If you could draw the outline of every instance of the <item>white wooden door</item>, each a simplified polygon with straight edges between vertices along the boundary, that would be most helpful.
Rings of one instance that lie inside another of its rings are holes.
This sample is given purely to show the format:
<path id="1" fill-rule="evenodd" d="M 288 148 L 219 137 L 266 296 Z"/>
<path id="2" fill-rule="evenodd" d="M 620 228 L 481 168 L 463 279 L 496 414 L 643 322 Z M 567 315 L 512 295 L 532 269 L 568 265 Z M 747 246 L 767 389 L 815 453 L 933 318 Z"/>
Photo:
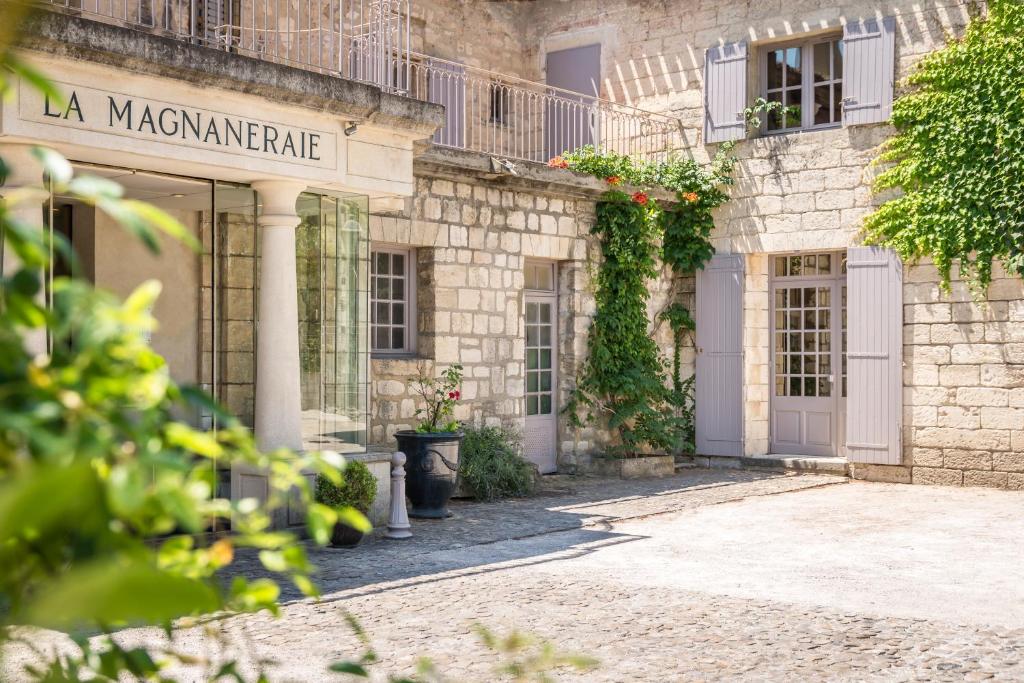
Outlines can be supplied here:
<path id="1" fill-rule="evenodd" d="M 525 320 L 526 352 L 526 433 L 524 437 L 525 457 L 537 465 L 541 473 L 551 473 L 557 471 L 557 395 L 556 388 L 557 366 L 557 296 L 554 285 L 554 264 L 536 264 L 528 263 L 526 267 L 526 311 Z"/>
<path id="2" fill-rule="evenodd" d="M 845 278 L 839 253 L 816 253 L 774 257 L 771 288 L 772 392 L 770 416 L 771 452 L 780 454 L 831 456 L 838 453 L 842 423 L 842 403 L 845 386 L 843 379 L 843 326 Z"/>

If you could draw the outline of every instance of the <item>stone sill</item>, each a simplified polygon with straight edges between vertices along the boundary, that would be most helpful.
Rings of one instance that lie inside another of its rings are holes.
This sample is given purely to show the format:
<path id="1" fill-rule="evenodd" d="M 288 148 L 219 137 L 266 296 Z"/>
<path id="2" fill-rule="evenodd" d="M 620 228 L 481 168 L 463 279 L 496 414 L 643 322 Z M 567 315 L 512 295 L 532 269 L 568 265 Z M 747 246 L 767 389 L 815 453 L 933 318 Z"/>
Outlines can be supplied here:
<path id="1" fill-rule="evenodd" d="M 735 457 L 731 456 L 692 456 L 692 463 L 700 467 L 713 468 L 738 469 L 742 468 L 788 470 L 847 476 L 849 468 L 849 462 L 845 458 L 833 457 L 773 454 L 768 455 Z"/>
<path id="2" fill-rule="evenodd" d="M 382 92 L 378 87 L 304 69 L 188 43 L 177 39 L 109 24 L 55 11 L 39 11 L 25 22 L 21 47 L 60 57 L 102 64 L 141 74 L 177 79 L 205 88 L 212 87 L 259 96 L 279 104 L 297 106 L 370 124 L 408 131 L 415 137 L 428 137 L 444 122 L 444 106 Z"/>

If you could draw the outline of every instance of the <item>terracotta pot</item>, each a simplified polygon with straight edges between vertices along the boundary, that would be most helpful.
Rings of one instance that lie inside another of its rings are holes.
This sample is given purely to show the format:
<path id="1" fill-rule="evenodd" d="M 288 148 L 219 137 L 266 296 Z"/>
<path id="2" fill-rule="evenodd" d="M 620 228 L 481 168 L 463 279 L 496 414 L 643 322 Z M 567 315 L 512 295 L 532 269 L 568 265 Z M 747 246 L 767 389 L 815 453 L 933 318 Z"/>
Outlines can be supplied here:
<path id="1" fill-rule="evenodd" d="M 406 455 L 406 493 L 410 504 L 409 517 L 440 519 L 451 516 L 447 506 L 457 487 L 458 477 L 460 444 L 464 435 L 460 432 L 427 433 L 405 430 L 396 433 L 395 437 L 400 451 Z"/>

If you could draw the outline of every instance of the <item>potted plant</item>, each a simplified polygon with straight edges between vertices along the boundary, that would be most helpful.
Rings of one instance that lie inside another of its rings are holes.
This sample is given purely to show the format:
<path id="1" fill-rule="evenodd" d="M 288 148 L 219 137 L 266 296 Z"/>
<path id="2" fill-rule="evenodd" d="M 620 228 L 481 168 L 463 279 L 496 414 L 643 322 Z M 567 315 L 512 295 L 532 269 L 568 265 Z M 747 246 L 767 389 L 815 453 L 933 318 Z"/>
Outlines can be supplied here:
<path id="1" fill-rule="evenodd" d="M 417 390 L 426 405 L 415 413 L 421 421 L 415 430 L 401 430 L 395 435 L 399 450 L 406 455 L 406 492 L 410 504 L 409 517 L 440 519 L 450 516 L 448 502 L 457 487 L 460 444 L 463 437 L 458 421 L 453 419 L 454 406 L 461 399 L 462 366 L 456 363 L 450 366 L 437 378 L 422 375 L 416 380 Z"/>
<path id="2" fill-rule="evenodd" d="M 348 461 L 345 466 L 341 485 L 336 485 L 321 474 L 316 477 L 315 498 L 317 502 L 334 508 L 352 507 L 366 516 L 376 496 L 377 483 L 375 478 L 364 463 L 357 461 Z M 334 525 L 331 538 L 331 545 L 335 547 L 351 548 L 357 546 L 365 536 L 363 532 L 340 521 Z"/>

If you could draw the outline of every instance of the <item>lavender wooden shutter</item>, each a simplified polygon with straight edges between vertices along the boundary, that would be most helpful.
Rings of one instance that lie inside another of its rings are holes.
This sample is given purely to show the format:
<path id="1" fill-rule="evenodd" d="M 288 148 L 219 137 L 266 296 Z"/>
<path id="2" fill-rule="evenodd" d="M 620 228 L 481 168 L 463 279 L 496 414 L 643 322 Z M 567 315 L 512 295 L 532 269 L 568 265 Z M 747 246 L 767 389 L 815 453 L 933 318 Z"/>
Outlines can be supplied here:
<path id="1" fill-rule="evenodd" d="M 696 445 L 698 455 L 740 456 L 743 452 L 742 351 L 743 273 L 743 256 L 724 254 L 714 256 L 697 277 L 697 290 L 696 425 Z"/>
<path id="2" fill-rule="evenodd" d="M 445 125 L 434 134 L 433 141 L 437 144 L 460 148 L 464 146 L 465 124 L 466 84 L 465 67 L 459 64 L 430 59 L 429 64 L 428 101 L 445 105 L 446 113 Z"/>
<path id="3" fill-rule="evenodd" d="M 890 118 L 892 111 L 895 67 L 895 18 L 889 17 L 880 20 L 874 18 L 849 21 L 844 28 L 843 125 L 851 125 L 882 122 Z"/>
<path id="4" fill-rule="evenodd" d="M 704 135 L 705 143 L 714 143 L 745 138 L 745 124 L 742 113 L 746 105 L 747 83 L 747 46 L 745 42 L 738 42 L 709 48 L 705 55 L 704 87 L 705 103 L 705 118 Z"/>
<path id="5" fill-rule="evenodd" d="M 849 248 L 847 255 L 847 313 L 848 317 L 847 368 L 848 385 L 846 435 L 848 460 L 855 462 L 897 465 L 901 463 L 902 380 L 902 263 L 893 251 L 876 247 Z"/>

